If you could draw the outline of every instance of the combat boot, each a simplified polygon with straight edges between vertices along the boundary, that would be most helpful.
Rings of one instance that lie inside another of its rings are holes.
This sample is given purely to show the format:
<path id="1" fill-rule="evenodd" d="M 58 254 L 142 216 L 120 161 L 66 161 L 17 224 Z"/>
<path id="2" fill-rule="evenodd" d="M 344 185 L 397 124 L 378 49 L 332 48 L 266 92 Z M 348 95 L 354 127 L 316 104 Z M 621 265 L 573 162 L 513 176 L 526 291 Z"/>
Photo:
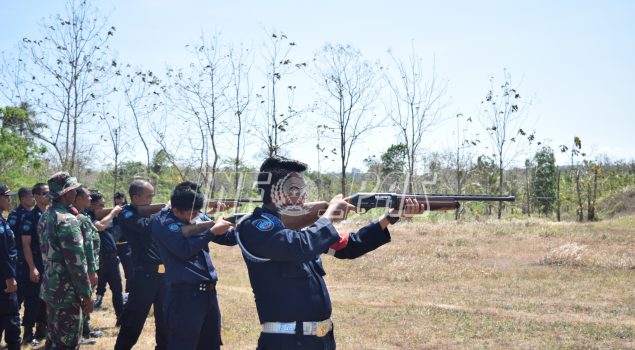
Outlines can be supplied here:
<path id="1" fill-rule="evenodd" d="M 7 344 L 7 350 L 20 350 L 21 346 L 20 343 L 14 343 L 10 344 Z"/>
<path id="2" fill-rule="evenodd" d="M 32 328 L 30 328 L 24 327 L 24 331 L 22 339 L 22 344 L 36 346 L 40 344 L 40 342 L 34 337 Z"/>
<path id="3" fill-rule="evenodd" d="M 96 341 L 92 339 L 88 339 L 83 337 L 81 337 L 79 341 L 79 344 L 84 345 L 92 345 L 96 344 Z"/>
<path id="4" fill-rule="evenodd" d="M 41 322 L 40 322 L 36 324 L 36 330 L 34 336 L 37 340 L 41 340 L 45 339 L 47 335 L 47 331 L 45 323 Z"/>
<path id="5" fill-rule="evenodd" d="M 97 294 L 96 297 L 94 304 L 94 308 L 98 309 L 101 308 L 103 300 L 103 295 Z"/>

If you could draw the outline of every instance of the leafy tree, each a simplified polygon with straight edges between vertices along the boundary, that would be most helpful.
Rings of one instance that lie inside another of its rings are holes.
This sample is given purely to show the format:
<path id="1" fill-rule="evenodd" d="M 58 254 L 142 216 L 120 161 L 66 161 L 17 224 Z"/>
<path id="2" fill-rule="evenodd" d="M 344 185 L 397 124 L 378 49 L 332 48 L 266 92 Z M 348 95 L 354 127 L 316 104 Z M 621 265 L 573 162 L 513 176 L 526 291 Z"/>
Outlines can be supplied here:
<path id="1" fill-rule="evenodd" d="M 38 145 L 30 138 L 30 133 L 22 128 L 26 125 L 31 125 L 35 122 L 29 117 L 28 111 L 18 107 L 6 107 L 0 109 L 0 161 L 1 169 L 0 173 L 1 181 L 16 184 L 21 182 L 19 179 L 23 177 L 25 168 L 29 169 L 28 173 L 33 173 L 33 170 L 40 169 L 44 166 L 41 158 L 42 155 L 47 149 Z"/>
<path id="2" fill-rule="evenodd" d="M 535 205 L 537 205 L 541 213 L 547 215 L 551 214 L 556 200 L 557 172 L 557 168 L 555 164 L 555 157 L 554 152 L 549 146 L 545 146 L 536 152 L 534 159 L 536 166 L 532 184 L 533 188 Z"/>
<path id="3" fill-rule="evenodd" d="M 381 170 L 384 175 L 392 173 L 403 173 L 406 167 L 406 160 L 408 152 L 408 147 L 404 144 L 398 144 L 392 145 L 381 155 Z"/>

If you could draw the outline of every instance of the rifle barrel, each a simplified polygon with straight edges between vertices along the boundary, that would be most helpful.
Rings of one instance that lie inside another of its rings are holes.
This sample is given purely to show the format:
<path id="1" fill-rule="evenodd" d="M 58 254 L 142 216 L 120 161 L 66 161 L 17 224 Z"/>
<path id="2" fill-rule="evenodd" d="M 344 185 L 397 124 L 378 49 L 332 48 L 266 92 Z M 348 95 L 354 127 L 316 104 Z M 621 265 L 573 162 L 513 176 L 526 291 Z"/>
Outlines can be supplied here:
<path id="1" fill-rule="evenodd" d="M 459 201 L 504 201 L 511 202 L 515 201 L 515 196 L 500 196 L 478 195 L 456 195 L 452 194 L 448 195 L 436 194 L 418 194 L 414 196 L 420 196 L 427 197 L 431 200 L 444 199 L 451 199 Z"/>
<path id="2" fill-rule="evenodd" d="M 226 203 L 230 202 L 245 203 L 258 202 L 262 202 L 262 199 L 208 199 L 209 202 L 222 202 Z"/>

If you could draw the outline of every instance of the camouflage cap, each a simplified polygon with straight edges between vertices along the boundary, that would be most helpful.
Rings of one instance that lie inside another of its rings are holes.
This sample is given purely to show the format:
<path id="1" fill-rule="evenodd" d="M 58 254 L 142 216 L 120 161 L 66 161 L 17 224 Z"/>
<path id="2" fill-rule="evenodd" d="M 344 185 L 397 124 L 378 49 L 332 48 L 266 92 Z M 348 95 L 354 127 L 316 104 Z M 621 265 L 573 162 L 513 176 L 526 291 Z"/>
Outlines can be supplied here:
<path id="1" fill-rule="evenodd" d="M 74 176 L 72 178 L 68 172 L 58 172 L 51 177 L 47 182 L 51 194 L 53 198 L 57 198 L 74 189 L 75 189 L 81 185 Z"/>
<path id="2" fill-rule="evenodd" d="M 0 183 L 0 195 L 1 195 L 9 196 L 17 194 L 15 192 L 11 192 L 8 186 L 9 185 L 3 184 L 5 183 Z"/>

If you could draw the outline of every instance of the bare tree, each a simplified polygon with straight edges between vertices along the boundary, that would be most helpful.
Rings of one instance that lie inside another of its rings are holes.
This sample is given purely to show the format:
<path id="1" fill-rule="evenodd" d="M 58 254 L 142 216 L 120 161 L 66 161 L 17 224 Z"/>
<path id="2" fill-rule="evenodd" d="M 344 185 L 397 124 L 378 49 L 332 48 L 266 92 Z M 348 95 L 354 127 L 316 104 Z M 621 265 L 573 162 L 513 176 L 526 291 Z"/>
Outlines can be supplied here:
<path id="1" fill-rule="evenodd" d="M 144 148 L 146 156 L 146 175 L 148 179 L 151 172 L 151 156 L 150 147 L 147 138 L 147 124 L 151 115 L 156 112 L 160 104 L 157 98 L 162 94 L 161 80 L 151 71 L 145 71 L 126 65 L 124 72 L 118 71 L 116 74 L 122 78 L 120 82 L 126 108 L 131 115 L 137 135 Z"/>
<path id="2" fill-rule="evenodd" d="M 172 118 L 168 121 L 164 114 L 156 123 L 151 124 L 151 134 L 159 147 L 159 150 L 155 152 L 155 157 L 161 152 L 163 156 L 177 173 L 181 181 L 185 181 L 188 177 L 189 174 L 188 169 L 194 168 L 194 162 L 186 163 L 182 166 L 177 161 L 173 153 L 168 150 L 174 149 L 178 150 L 182 149 L 186 149 L 182 138 L 178 138 L 177 144 L 171 144 L 167 143 L 172 139 L 168 137 L 170 133 L 168 130 L 173 124 Z"/>
<path id="3" fill-rule="evenodd" d="M 260 87 L 261 92 L 255 95 L 260 99 L 260 103 L 264 110 L 263 127 L 258 129 L 257 136 L 267 145 L 267 156 L 278 155 L 282 148 L 295 140 L 289 134 L 290 121 L 300 113 L 293 107 L 296 86 L 287 84 L 281 88 L 280 85 L 285 77 L 306 66 L 306 63 L 293 63 L 290 54 L 296 44 L 283 33 L 274 33 L 270 35 L 269 40 L 263 47 L 264 52 L 266 83 Z M 286 107 L 278 107 L 286 102 Z"/>
<path id="4" fill-rule="evenodd" d="M 521 97 L 512 84 L 510 74 L 504 69 L 503 79 L 503 83 L 496 89 L 494 77 L 490 78 L 490 82 L 491 86 L 486 95 L 485 100 L 481 102 L 484 108 L 481 114 L 482 122 L 485 126 L 491 142 L 493 150 L 493 155 L 496 161 L 498 168 L 498 189 L 499 195 L 503 195 L 504 186 L 504 170 L 516 155 L 512 146 L 515 145 L 517 135 L 526 136 L 525 132 L 521 129 L 524 115 L 521 111 Z M 497 217 L 501 219 L 503 202 L 499 202 Z M 528 138 L 533 139 L 533 135 L 529 135 Z"/>
<path id="5" fill-rule="evenodd" d="M 201 142 L 199 172 L 210 189 L 210 194 L 214 195 L 215 187 L 214 181 L 220 158 L 220 153 L 218 149 L 218 128 L 221 118 L 229 109 L 225 95 L 230 84 L 230 78 L 229 71 L 231 67 L 228 55 L 219 43 L 219 36 L 215 35 L 208 39 L 202 33 L 198 43 L 192 47 L 188 45 L 194 58 L 187 71 L 181 70 L 168 74 L 172 78 L 173 92 L 170 98 L 174 108 L 187 116 L 186 122 L 191 118 L 197 122 Z M 213 158 L 210 166 L 208 153 L 211 149 Z"/>
<path id="6" fill-rule="evenodd" d="M 116 28 L 107 25 L 106 20 L 85 0 L 67 0 L 65 15 L 57 15 L 43 24 L 43 39 L 23 38 L 22 46 L 29 53 L 33 63 L 30 67 L 27 81 L 34 93 L 34 103 L 40 110 L 40 115 L 47 119 L 52 128 L 48 130 L 48 135 L 41 135 L 41 139 L 52 146 L 57 154 L 62 167 L 74 174 L 77 161 L 79 126 L 92 120 L 95 114 L 95 103 L 110 92 L 104 83 L 109 76 L 111 66 L 116 64 L 111 57 L 108 42 Z"/>
<path id="7" fill-rule="evenodd" d="M 235 175 L 234 182 L 234 189 L 238 191 L 239 181 L 238 174 L 244 148 L 246 129 L 244 123 L 245 113 L 251 101 L 251 88 L 249 78 L 251 67 L 251 55 L 250 51 L 241 45 L 239 49 L 231 48 L 229 51 L 229 59 L 231 66 L 231 78 L 230 87 L 227 98 L 230 102 L 233 118 L 229 128 L 234 137 L 235 145 L 235 154 L 232 161 Z"/>
<path id="8" fill-rule="evenodd" d="M 574 136 L 574 140 L 570 150 L 571 160 L 571 170 L 573 173 L 572 178 L 575 183 L 575 190 L 577 197 L 577 206 L 576 213 L 580 222 L 584 221 L 584 214 L 582 196 L 582 189 L 583 185 L 581 184 L 583 176 L 584 169 L 581 163 L 576 164 L 575 160 L 577 156 L 582 156 L 583 160 L 583 165 L 585 161 L 586 153 L 582 152 L 582 147 L 581 140 L 578 136 Z M 569 152 L 569 147 L 565 145 L 561 145 L 559 150 L 563 153 Z M 560 198 L 560 194 L 558 191 L 558 198 Z"/>
<path id="9" fill-rule="evenodd" d="M 19 105 L 28 101 L 30 96 L 28 87 L 25 81 L 28 75 L 27 59 L 26 57 L 24 46 L 17 46 L 17 56 L 14 57 L 3 52 L 2 55 L 2 59 L 0 62 L 0 93 L 10 105 Z"/>
<path id="10" fill-rule="evenodd" d="M 385 79 L 392 93 L 390 118 L 398 129 L 404 144 L 407 148 L 407 164 L 406 169 L 408 173 L 406 189 L 408 193 L 412 193 L 412 181 L 415 174 L 416 161 L 419 148 L 424 140 L 424 136 L 430 129 L 441 121 L 440 113 L 443 107 L 442 98 L 446 91 L 446 84 L 437 80 L 433 63 L 431 73 L 427 79 L 423 69 L 423 61 L 415 52 L 413 47 L 407 63 L 391 54 L 397 73 L 396 77 L 390 76 L 386 71 Z"/>
<path id="11" fill-rule="evenodd" d="M 363 60 L 362 55 L 358 50 L 349 45 L 333 45 L 327 44 L 315 55 L 313 79 L 319 84 L 321 102 L 325 109 L 325 124 L 336 132 L 339 145 L 339 151 L 341 170 L 341 193 L 346 195 L 346 170 L 348 166 L 351 153 L 362 135 L 377 126 L 370 112 L 377 98 L 379 89 L 375 67 L 367 61 Z"/>
<path id="12" fill-rule="evenodd" d="M 461 127 L 461 121 L 464 116 L 460 112 L 456 116 L 457 129 L 456 130 L 456 152 L 453 154 L 456 180 L 456 194 L 462 194 L 464 182 L 467 180 L 470 170 L 470 163 L 473 155 L 468 150 L 472 147 L 477 145 L 481 141 L 475 138 L 473 139 L 467 139 L 465 133 L 467 128 L 462 130 Z M 461 208 L 457 208 L 455 212 L 455 220 L 460 219 Z M 465 121 L 471 125 L 472 121 L 472 117 L 466 117 Z"/>
<path id="13" fill-rule="evenodd" d="M 118 190 L 119 181 L 121 177 L 120 170 L 121 163 L 124 161 L 124 151 L 130 147 L 130 139 L 126 134 L 123 126 L 126 124 L 121 115 L 117 113 L 116 114 L 112 114 L 106 111 L 105 105 L 102 105 L 102 112 L 99 118 L 106 124 L 108 131 L 108 135 L 107 136 L 102 135 L 102 139 L 107 142 L 109 142 L 112 150 L 113 170 L 112 174 L 113 178 L 113 193 Z"/>

